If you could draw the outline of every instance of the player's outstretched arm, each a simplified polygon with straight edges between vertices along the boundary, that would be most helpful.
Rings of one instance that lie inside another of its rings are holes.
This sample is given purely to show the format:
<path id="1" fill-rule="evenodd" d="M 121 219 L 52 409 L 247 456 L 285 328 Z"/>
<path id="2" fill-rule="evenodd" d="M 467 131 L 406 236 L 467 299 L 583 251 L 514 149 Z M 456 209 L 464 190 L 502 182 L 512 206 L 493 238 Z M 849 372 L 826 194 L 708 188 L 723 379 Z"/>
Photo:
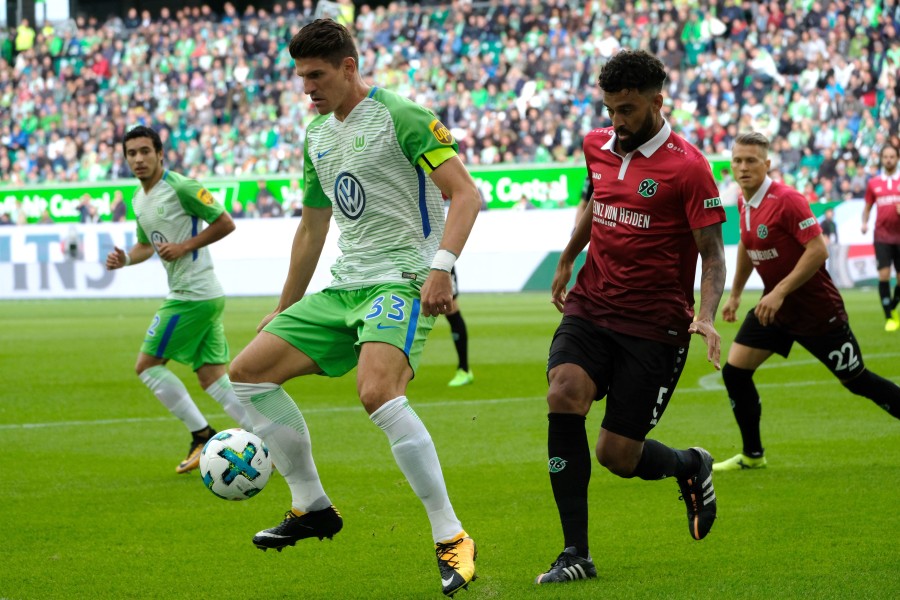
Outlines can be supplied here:
<path id="1" fill-rule="evenodd" d="M 699 310 L 694 321 L 689 327 L 688 333 L 702 335 L 708 347 L 708 359 L 718 371 L 720 367 L 721 339 L 713 324 L 723 292 L 726 273 L 726 265 L 724 255 L 724 247 L 720 222 L 692 231 L 701 259 L 701 297 Z"/>
<path id="2" fill-rule="evenodd" d="M 148 244 L 138 243 L 127 252 L 120 248 L 116 247 L 107 255 L 106 266 L 108 270 L 113 270 L 140 263 L 145 261 L 153 255 L 154 251 L 153 245 Z"/>
<path id="3" fill-rule="evenodd" d="M 454 257 L 459 257 L 470 234 L 476 218 L 481 208 L 481 199 L 474 181 L 459 158 L 455 156 L 441 163 L 430 175 L 432 180 L 446 197 L 451 200 L 439 253 L 448 252 Z M 426 316 L 433 316 L 450 313 L 452 305 L 452 284 L 450 278 L 449 267 L 437 261 L 433 266 L 421 290 L 422 313 Z"/>

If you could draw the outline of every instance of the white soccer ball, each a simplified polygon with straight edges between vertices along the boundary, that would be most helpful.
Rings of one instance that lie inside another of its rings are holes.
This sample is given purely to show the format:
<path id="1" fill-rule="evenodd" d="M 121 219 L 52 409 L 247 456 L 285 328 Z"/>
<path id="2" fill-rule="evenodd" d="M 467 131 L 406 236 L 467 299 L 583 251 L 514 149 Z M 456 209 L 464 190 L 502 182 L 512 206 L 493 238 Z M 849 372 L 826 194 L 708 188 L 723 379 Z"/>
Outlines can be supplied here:
<path id="1" fill-rule="evenodd" d="M 218 433 L 207 441 L 200 455 L 200 471 L 204 486 L 219 498 L 230 500 L 245 500 L 258 494 L 265 486 L 272 472 L 272 461 L 267 447 L 257 435 L 239 428 L 233 428 Z"/>

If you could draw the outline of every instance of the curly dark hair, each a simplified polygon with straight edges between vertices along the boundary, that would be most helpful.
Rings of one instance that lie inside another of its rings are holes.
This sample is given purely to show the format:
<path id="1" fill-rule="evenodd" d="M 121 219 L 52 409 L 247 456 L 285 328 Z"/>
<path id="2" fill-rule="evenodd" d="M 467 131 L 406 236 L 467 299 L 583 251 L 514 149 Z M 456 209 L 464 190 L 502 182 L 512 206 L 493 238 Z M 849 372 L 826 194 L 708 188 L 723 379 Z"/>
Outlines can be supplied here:
<path id="1" fill-rule="evenodd" d="M 140 138 L 149 138 L 151 141 L 156 152 L 162 152 L 163 148 L 161 139 L 158 133 L 152 128 L 145 126 L 136 126 L 127 132 L 123 138 L 122 145 L 123 154 L 126 154 L 126 145 L 129 140 Z"/>
<path id="2" fill-rule="evenodd" d="M 661 91 L 667 76 L 663 63 L 655 56 L 643 50 L 622 50 L 612 57 L 601 69 L 598 82 L 599 86 L 604 92 L 615 93 L 625 90 L 636 90 L 642 93 L 652 92 L 657 94 Z"/>
<path id="3" fill-rule="evenodd" d="M 321 58 L 337 68 L 345 57 L 352 57 L 357 65 L 359 63 L 358 52 L 352 36 L 346 27 L 330 19 L 317 19 L 301 28 L 291 39 L 289 45 L 289 51 L 291 58 Z"/>

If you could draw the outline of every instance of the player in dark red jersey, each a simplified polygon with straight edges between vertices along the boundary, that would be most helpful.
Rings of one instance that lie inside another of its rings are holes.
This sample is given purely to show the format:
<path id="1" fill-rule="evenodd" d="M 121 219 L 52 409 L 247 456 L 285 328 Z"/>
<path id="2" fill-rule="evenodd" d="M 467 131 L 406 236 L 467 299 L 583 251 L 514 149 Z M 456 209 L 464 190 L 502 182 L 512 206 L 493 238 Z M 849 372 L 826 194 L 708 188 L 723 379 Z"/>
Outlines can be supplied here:
<path id="1" fill-rule="evenodd" d="M 739 199 L 741 238 L 732 288 L 723 308 L 723 320 L 734 323 L 744 287 L 754 267 L 763 280 L 764 292 L 756 306 L 749 311 L 730 349 L 722 375 L 743 440 L 743 452 L 712 467 L 714 471 L 736 470 L 765 467 L 766 461 L 760 435 L 761 400 L 752 379 L 755 370 L 774 353 L 787 357 L 793 342 L 799 343 L 819 360 L 853 393 L 870 399 L 894 416 L 900 418 L 900 387 L 866 369 L 859 346 L 850 327 L 842 299 L 825 267 L 828 251 L 821 229 L 805 198 L 793 188 L 769 178 L 768 140 L 760 133 L 744 133 L 735 138 L 730 164 L 743 193 Z"/>
<path id="2" fill-rule="evenodd" d="M 606 410 L 595 449 L 600 464 L 620 477 L 653 480 L 676 476 L 686 504 L 691 536 L 699 540 L 707 534 L 717 514 L 711 475 L 712 457 L 702 448 L 677 450 L 645 437 L 664 412 L 686 361 L 690 334 L 703 335 L 708 345 L 708 360 L 718 367 L 721 338 L 712 325 L 724 287 L 725 265 L 721 226 L 726 217 L 708 163 L 698 150 L 674 133 L 661 114 L 666 73 L 660 60 L 644 51 L 621 51 L 605 64 L 598 80 L 613 127 L 591 131 L 583 141 L 587 167 L 594 193 L 559 261 L 552 285 L 552 301 L 564 315 L 552 341 L 548 364 L 548 444 L 550 481 L 562 524 L 565 548 L 547 572 L 536 577 L 540 585 L 597 576 L 589 553 L 587 489 L 592 467 L 584 420 L 594 401 L 606 397 Z M 590 241 L 588 256 L 571 291 L 566 292 L 575 259 Z M 700 312 L 694 313 L 694 286 L 698 252 L 702 259 Z"/>
<path id="3" fill-rule="evenodd" d="M 454 376 L 448 384 L 449 387 L 458 387 L 474 383 L 474 373 L 470 369 L 468 361 L 468 345 L 467 328 L 458 304 L 458 283 L 455 265 L 451 270 L 452 296 L 451 305 L 445 315 L 450 325 L 452 338 L 458 357 L 458 367 Z"/>
<path id="4" fill-rule="evenodd" d="M 863 234 L 867 233 L 869 216 L 873 205 L 877 204 L 874 234 L 874 246 L 877 264 L 879 284 L 879 294 L 886 319 L 885 330 L 891 332 L 900 330 L 900 318 L 897 307 L 900 302 L 900 283 L 896 284 L 892 299 L 890 289 L 891 265 L 896 273 L 900 274 L 900 173 L 898 173 L 898 148 L 886 144 L 881 150 L 880 157 L 882 170 L 880 174 L 870 179 L 867 185 L 861 230 Z"/>

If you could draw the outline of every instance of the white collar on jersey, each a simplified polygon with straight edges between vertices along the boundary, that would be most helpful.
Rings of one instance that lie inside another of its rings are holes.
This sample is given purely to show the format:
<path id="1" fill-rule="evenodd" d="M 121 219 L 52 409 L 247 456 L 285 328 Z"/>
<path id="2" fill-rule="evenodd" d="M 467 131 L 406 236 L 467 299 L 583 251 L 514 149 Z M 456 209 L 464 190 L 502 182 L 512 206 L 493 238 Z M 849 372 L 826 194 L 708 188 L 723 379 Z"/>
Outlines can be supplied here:
<path id="1" fill-rule="evenodd" d="M 749 205 L 754 208 L 758 208 L 769 189 L 773 181 L 769 176 L 766 176 L 762 184 L 753 197 L 745 201 L 745 204 Z"/>
<path id="2" fill-rule="evenodd" d="M 640 146 L 636 151 L 640 151 L 644 156 L 649 158 L 662 146 L 672 133 L 671 125 L 663 118 L 664 125 L 655 136 Z M 615 154 L 615 144 L 617 136 L 613 133 L 607 143 L 602 146 L 602 149 L 611 151 Z"/>

